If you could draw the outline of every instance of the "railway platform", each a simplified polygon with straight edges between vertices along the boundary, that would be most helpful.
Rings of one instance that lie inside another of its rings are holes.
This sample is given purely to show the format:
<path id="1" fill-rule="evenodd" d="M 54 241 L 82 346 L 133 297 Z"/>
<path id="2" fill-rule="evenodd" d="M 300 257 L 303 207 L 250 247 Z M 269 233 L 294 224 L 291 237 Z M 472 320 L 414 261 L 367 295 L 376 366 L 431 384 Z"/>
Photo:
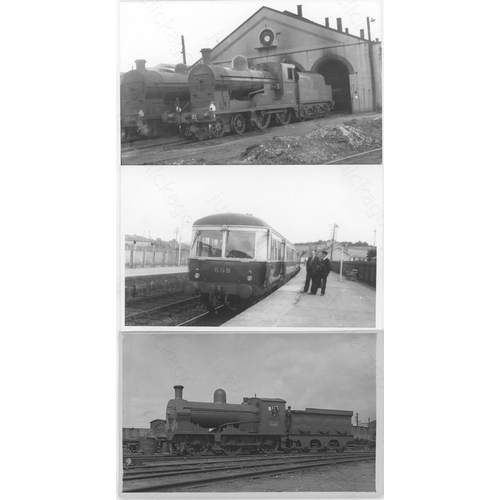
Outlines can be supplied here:
<path id="1" fill-rule="evenodd" d="M 268 297 L 222 325 L 224 327 L 289 327 L 308 328 L 315 327 L 326 328 L 372 328 L 376 326 L 375 290 L 359 282 L 349 281 L 344 277 L 339 281 L 340 275 L 332 271 L 328 277 L 325 296 L 321 296 L 321 290 L 315 295 L 302 293 L 306 276 L 303 268 L 300 273 L 286 284 Z"/>
<path id="2" fill-rule="evenodd" d="M 135 268 L 129 269 L 131 268 L 125 268 L 125 277 L 145 276 L 149 276 L 167 274 L 179 274 L 188 272 L 188 266 L 169 266 L 167 267 L 155 267 Z"/>

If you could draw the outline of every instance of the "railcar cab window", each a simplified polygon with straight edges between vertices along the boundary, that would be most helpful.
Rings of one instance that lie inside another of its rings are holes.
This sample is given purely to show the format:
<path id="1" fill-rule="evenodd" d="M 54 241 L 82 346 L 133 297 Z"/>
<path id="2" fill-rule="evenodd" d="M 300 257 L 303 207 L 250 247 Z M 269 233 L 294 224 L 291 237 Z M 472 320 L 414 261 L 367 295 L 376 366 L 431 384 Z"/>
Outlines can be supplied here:
<path id="1" fill-rule="evenodd" d="M 193 246 L 191 250 L 192 257 L 222 257 L 222 242 L 223 236 L 221 231 L 211 230 L 200 230 L 196 232 Z"/>
<path id="2" fill-rule="evenodd" d="M 268 411 L 270 416 L 279 416 L 279 406 L 275 405 L 269 405 L 268 407 Z"/>
<path id="3" fill-rule="evenodd" d="M 265 260 L 266 256 L 267 238 L 265 233 L 247 231 L 229 230 L 227 234 L 227 238 L 225 248 L 225 257 L 228 258 L 254 259 Z"/>

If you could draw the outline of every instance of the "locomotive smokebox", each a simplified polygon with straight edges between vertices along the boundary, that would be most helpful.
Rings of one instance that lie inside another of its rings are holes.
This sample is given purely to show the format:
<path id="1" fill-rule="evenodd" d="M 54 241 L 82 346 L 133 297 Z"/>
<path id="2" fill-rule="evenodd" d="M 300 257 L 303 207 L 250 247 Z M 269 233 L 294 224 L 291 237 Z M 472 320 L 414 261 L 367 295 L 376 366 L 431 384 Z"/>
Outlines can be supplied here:
<path id="1" fill-rule="evenodd" d="M 137 59 L 136 61 L 135 59 L 136 69 L 139 70 L 145 70 L 146 68 L 145 66 L 147 61 L 144 59 Z"/>
<path id="2" fill-rule="evenodd" d="M 223 389 L 219 388 L 214 393 L 214 403 L 226 403 L 226 393 Z"/>
<path id="3" fill-rule="evenodd" d="M 174 385 L 175 395 L 175 399 L 183 399 L 182 394 L 182 392 L 184 388 L 184 386 L 180 385 L 176 385 L 175 387 Z"/>
<path id="4" fill-rule="evenodd" d="M 202 59 L 202 63 L 206 65 L 211 65 L 212 49 L 208 48 L 203 48 L 202 50 L 201 48 Z"/>

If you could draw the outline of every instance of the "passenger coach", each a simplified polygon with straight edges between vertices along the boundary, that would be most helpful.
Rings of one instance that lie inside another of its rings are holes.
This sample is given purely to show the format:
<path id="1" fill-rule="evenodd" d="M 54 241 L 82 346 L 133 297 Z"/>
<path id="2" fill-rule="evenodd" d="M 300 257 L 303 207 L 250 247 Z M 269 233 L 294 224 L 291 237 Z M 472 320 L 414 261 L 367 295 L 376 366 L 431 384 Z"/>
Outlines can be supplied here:
<path id="1" fill-rule="evenodd" d="M 222 303 L 233 309 L 241 302 L 261 297 L 280 287 L 297 274 L 300 268 L 298 252 L 290 242 L 261 219 L 248 214 L 235 214 L 226 213 L 207 216 L 196 221 L 193 225 L 189 264 L 189 282 L 186 286 L 187 291 L 193 293 L 199 288 L 203 303 L 211 309 Z"/>

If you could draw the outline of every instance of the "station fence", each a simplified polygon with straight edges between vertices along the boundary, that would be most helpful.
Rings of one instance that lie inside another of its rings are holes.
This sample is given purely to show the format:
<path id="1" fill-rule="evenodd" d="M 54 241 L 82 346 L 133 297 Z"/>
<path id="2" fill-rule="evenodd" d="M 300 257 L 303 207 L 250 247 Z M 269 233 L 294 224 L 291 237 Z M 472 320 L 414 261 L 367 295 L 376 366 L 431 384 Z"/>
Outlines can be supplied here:
<path id="1" fill-rule="evenodd" d="M 164 250 L 149 246 L 139 246 L 131 244 L 125 244 L 125 268 L 132 268 L 159 267 L 178 266 L 178 250 Z M 189 250 L 182 250 L 181 253 L 180 266 L 188 266 Z"/>
<path id="2" fill-rule="evenodd" d="M 355 269 L 359 270 L 358 271 L 357 277 L 359 281 L 375 288 L 376 288 L 376 261 L 363 261 L 360 260 L 356 261 L 343 261 L 342 272 L 343 276 Z M 340 274 L 340 261 L 332 261 L 332 270 L 338 274 Z"/>

